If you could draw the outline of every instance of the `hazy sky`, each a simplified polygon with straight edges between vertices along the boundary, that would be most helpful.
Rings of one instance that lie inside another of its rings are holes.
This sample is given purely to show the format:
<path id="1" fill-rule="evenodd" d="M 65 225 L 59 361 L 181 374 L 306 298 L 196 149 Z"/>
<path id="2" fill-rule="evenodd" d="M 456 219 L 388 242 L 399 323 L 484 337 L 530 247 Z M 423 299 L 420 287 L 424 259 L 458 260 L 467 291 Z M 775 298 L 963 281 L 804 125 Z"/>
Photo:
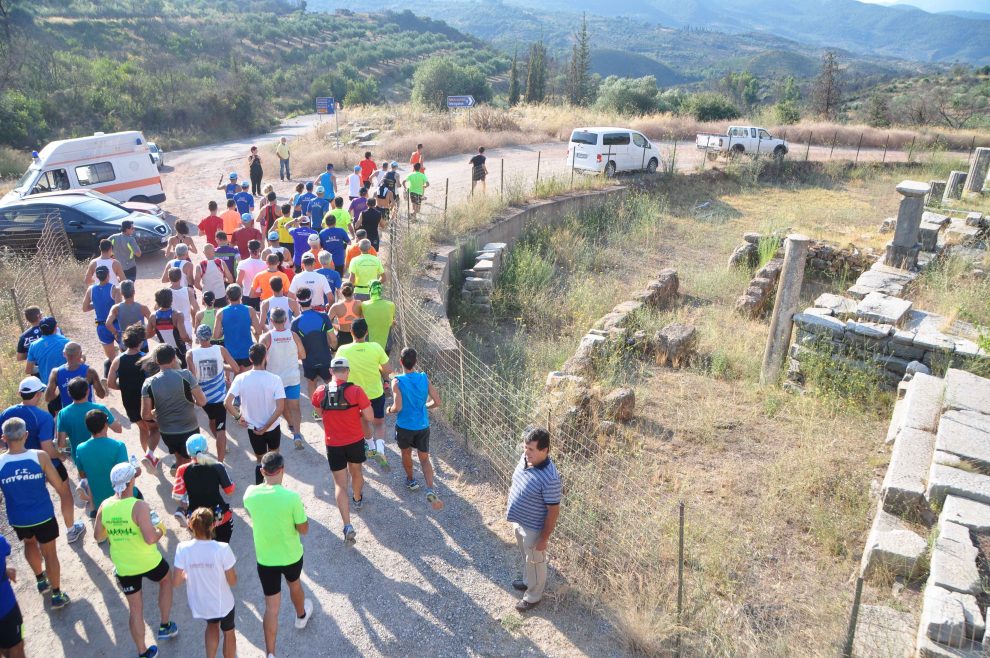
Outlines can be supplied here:
<path id="1" fill-rule="evenodd" d="M 962 10 L 990 13 L 990 0 L 861 0 L 859 1 L 875 4 L 882 4 L 886 5 L 895 4 L 909 4 L 931 12 Z"/>

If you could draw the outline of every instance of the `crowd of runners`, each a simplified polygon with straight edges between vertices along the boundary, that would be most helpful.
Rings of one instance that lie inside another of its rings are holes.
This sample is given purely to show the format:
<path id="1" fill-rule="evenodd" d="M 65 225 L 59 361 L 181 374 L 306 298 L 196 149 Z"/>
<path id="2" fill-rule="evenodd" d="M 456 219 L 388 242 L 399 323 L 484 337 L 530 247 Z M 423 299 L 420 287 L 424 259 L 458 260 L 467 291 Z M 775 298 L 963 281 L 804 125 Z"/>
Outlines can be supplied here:
<path id="1" fill-rule="evenodd" d="M 30 327 L 19 339 L 17 351 L 26 373 L 17 390 L 22 401 L 0 413 L 5 454 L 0 455 L 0 486 L 9 522 L 22 545 L 39 594 L 50 593 L 51 610 L 67 606 L 56 545 L 62 519 L 69 544 L 82 540 L 90 527 L 95 541 L 105 544 L 130 612 L 128 627 L 139 658 L 158 655 L 158 646 L 147 643 L 142 587 L 145 580 L 158 585 L 156 642 L 174 638 L 179 631 L 171 616 L 174 588 L 185 584 L 192 617 L 205 620 L 206 656 L 235 657 L 235 556 L 228 543 L 236 527 L 229 499 L 238 482 L 249 484 L 242 498 L 253 536 L 258 575 L 265 598 L 263 625 L 266 654 L 274 657 L 283 579 L 287 584 L 298 630 L 306 627 L 314 610 L 302 587 L 303 545 L 309 526 L 301 495 L 284 487 L 283 427 L 295 450 L 304 449 L 303 422 L 321 424 L 343 541 L 354 542 L 358 534 L 350 516 L 365 504 L 364 463 L 371 459 L 387 474 L 386 415 L 392 415 L 407 491 L 422 492 L 433 509 L 442 509 L 430 459 L 430 411 L 442 403 L 437 391 L 419 367 L 415 348 L 398 352 L 396 373 L 390 364 L 396 306 L 383 295 L 390 281 L 378 253 L 383 235 L 406 193 L 411 213 L 418 213 L 428 184 L 421 146 L 410 157 L 412 171 L 403 178 L 398 162 L 376 163 L 369 152 L 347 177 L 338 178 L 331 163 L 315 180 L 299 183 L 285 204 L 263 180 L 262 158 L 253 147 L 247 163 L 250 182 L 232 171 L 218 187 L 226 195 L 225 211 L 213 200 L 194 240 L 190 224 L 177 220 L 162 276 L 137 280 L 138 247 L 130 222 L 102 245 L 87 269 L 81 309 L 92 316 L 103 355 L 86 355 L 80 342 L 62 334 L 58 320 L 31 306 L 24 313 Z M 539 603 L 546 578 L 545 549 L 557 517 L 561 482 L 548 456 L 549 434 L 535 429 L 525 438 L 526 450 L 514 475 L 508 509 L 526 565 L 524 578 L 512 584 L 525 593 L 517 608 L 524 611 Z M 0 536 L 0 654 L 23 657 L 22 616 L 9 583 L 17 576 L 6 564 L 11 545 Z M 169 479 L 174 507 L 160 510 L 145 500 L 137 484 L 142 473 Z M 159 548 L 169 513 L 191 534 L 168 560 Z M 235 473 L 226 463 L 232 442 L 245 437 L 255 459 L 251 472 Z M 112 437 L 122 431 L 122 421 L 99 401 L 117 395 L 129 422 L 137 427 L 139 448 Z M 283 138 L 274 148 L 281 180 L 291 180 L 289 146 Z M 471 159 L 472 173 L 483 177 L 484 157 Z M 301 395 L 311 402 L 312 417 L 302 418 Z M 414 471 L 413 451 L 419 460 L 422 483 Z M 137 302 L 139 288 L 154 305 Z M 48 489 L 58 498 L 58 514 Z"/>

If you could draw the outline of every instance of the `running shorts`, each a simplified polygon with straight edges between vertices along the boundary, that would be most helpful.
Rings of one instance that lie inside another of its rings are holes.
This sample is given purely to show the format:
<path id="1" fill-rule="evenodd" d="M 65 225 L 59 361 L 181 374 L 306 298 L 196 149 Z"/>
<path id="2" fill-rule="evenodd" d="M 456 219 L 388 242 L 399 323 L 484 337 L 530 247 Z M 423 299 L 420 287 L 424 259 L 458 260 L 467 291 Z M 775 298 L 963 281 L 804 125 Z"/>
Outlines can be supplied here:
<path id="1" fill-rule="evenodd" d="M 208 624 L 219 624 L 220 630 L 223 632 L 228 632 L 235 629 L 235 614 L 236 606 L 233 606 L 228 614 L 221 618 L 210 619 L 206 620 Z"/>
<path id="2" fill-rule="evenodd" d="M 290 583 L 295 582 L 301 577 L 303 562 L 303 558 L 301 558 L 295 563 L 290 565 L 280 566 L 269 566 L 257 564 L 257 570 L 262 586 L 263 592 L 265 596 L 273 596 L 281 592 L 281 580 L 284 575 L 286 581 Z"/>
<path id="3" fill-rule="evenodd" d="M 225 430 L 225 428 L 227 417 L 227 412 L 223 402 L 211 402 L 204 405 L 203 409 L 209 420 L 215 422 L 217 431 Z"/>
<path id="4" fill-rule="evenodd" d="M 426 428 L 421 430 L 409 430 L 398 427 L 396 429 L 396 441 L 397 445 L 401 450 L 414 449 L 420 452 L 429 453 L 430 428 Z"/>
<path id="5" fill-rule="evenodd" d="M 261 433 L 257 433 L 248 427 L 248 434 L 252 449 L 255 455 L 263 455 L 270 451 L 278 450 L 280 445 L 281 435 L 281 426 L 277 426 L 267 432 Z"/>
<path id="6" fill-rule="evenodd" d="M 364 438 L 357 441 L 344 446 L 326 446 L 327 457 L 330 468 L 332 472 L 340 471 L 346 468 L 348 463 L 355 464 L 361 464 L 366 461 L 365 446 Z"/>
<path id="7" fill-rule="evenodd" d="M 189 432 L 171 433 L 161 433 L 161 439 L 167 448 L 170 454 L 180 456 L 186 459 L 190 459 L 186 447 L 186 440 L 191 436 L 199 432 L 198 428 Z"/>
<path id="8" fill-rule="evenodd" d="M 15 601 L 14 607 L 2 618 L 0 618 L 0 649 L 10 649 L 21 643 L 23 639 L 23 617 L 18 605 Z"/>
<path id="9" fill-rule="evenodd" d="M 169 564 L 163 557 L 158 565 L 152 569 L 142 574 L 125 576 L 121 576 L 115 572 L 115 576 L 123 592 L 127 595 L 134 594 L 140 592 L 142 588 L 142 581 L 146 578 L 154 582 L 160 582 L 169 574 Z"/>
<path id="10" fill-rule="evenodd" d="M 31 526 L 13 526 L 18 539 L 22 540 L 34 538 L 41 544 L 46 544 L 58 538 L 60 533 L 59 526 L 54 516 L 42 523 Z"/>

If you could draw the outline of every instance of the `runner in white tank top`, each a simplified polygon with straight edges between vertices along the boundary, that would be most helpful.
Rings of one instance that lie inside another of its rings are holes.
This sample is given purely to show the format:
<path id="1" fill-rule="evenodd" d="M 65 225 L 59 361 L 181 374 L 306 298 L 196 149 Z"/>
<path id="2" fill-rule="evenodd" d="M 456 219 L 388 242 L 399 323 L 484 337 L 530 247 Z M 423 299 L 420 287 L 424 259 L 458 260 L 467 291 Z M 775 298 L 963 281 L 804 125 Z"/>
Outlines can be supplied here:
<path id="1" fill-rule="evenodd" d="M 210 291 L 214 293 L 216 299 L 224 299 L 226 292 L 226 285 L 224 281 L 224 276 L 221 268 L 217 263 L 215 259 L 207 259 L 196 265 L 199 269 L 201 279 L 202 291 Z"/>
<path id="2" fill-rule="evenodd" d="M 293 320 L 295 315 L 290 305 L 290 299 L 284 295 L 282 296 L 273 296 L 266 300 L 268 310 L 268 314 L 264 319 L 266 326 L 273 328 L 274 326 L 271 320 L 271 313 L 277 308 L 281 308 L 285 310 L 287 314 L 289 324 Z"/>
<path id="3" fill-rule="evenodd" d="M 118 275 L 114 272 L 113 264 L 117 261 L 113 258 L 96 258 L 94 261 L 96 267 L 105 266 L 109 271 L 109 282 L 115 286 L 119 285 L 120 281 Z"/>
<path id="4" fill-rule="evenodd" d="M 172 288 L 173 299 L 172 308 L 177 311 L 181 312 L 183 316 L 185 328 L 188 336 L 193 338 L 194 334 L 192 323 L 192 313 L 189 295 L 189 288 L 185 286 L 178 288 Z"/>
<path id="5" fill-rule="evenodd" d="M 282 331 L 272 329 L 270 333 L 271 345 L 268 351 L 266 369 L 280 377 L 284 386 L 292 386 L 299 385 L 301 380 L 300 373 L 298 351 L 291 330 L 286 329 Z"/>

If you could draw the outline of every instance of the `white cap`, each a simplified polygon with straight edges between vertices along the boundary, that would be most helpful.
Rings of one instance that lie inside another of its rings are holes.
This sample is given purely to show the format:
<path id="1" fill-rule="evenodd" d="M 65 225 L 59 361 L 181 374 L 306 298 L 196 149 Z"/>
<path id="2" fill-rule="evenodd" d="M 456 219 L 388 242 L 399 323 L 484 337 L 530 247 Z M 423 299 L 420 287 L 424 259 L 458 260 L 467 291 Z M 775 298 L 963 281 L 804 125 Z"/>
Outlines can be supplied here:
<path id="1" fill-rule="evenodd" d="M 30 376 L 21 380 L 19 387 L 19 393 L 24 394 L 33 394 L 46 389 L 46 385 L 36 376 Z"/>

